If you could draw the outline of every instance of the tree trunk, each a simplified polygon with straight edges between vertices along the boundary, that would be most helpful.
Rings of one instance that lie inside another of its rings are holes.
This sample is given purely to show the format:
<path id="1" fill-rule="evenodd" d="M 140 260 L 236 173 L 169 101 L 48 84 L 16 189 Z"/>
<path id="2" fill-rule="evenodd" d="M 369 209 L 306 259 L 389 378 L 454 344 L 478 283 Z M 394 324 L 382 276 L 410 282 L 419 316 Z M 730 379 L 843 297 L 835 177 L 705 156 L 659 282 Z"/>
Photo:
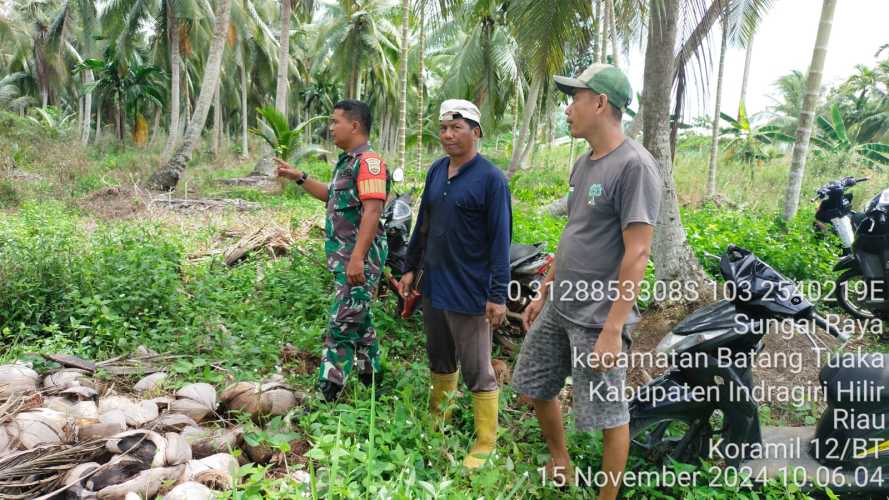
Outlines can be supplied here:
<path id="1" fill-rule="evenodd" d="M 608 19 L 608 25 L 607 27 L 611 35 L 612 57 L 612 64 L 617 67 L 620 67 L 620 47 L 618 41 L 618 35 L 616 27 L 614 8 L 614 0 L 606 0 L 605 4 L 606 8 L 606 15 Z"/>
<path id="2" fill-rule="evenodd" d="M 246 158 L 249 156 L 248 131 L 247 97 L 247 85 L 246 64 L 244 56 L 244 48 L 242 42 L 241 49 L 241 62 L 240 66 L 241 86 L 241 140 L 242 144 L 241 151 L 241 158 Z"/>
<path id="3" fill-rule="evenodd" d="M 399 112 L 398 135 L 398 149 L 399 161 L 398 166 L 403 172 L 406 165 L 406 131 L 407 109 L 408 50 L 409 38 L 409 12 L 410 4 L 409 0 L 402 0 L 401 53 L 400 89 L 401 99 Z"/>
<path id="4" fill-rule="evenodd" d="M 214 96 L 213 112 L 214 110 L 213 121 L 213 125 L 211 143 L 211 151 L 213 158 L 217 158 L 219 155 L 221 128 L 221 90 L 222 86 L 220 77 L 217 84 Z"/>
<path id="5" fill-rule="evenodd" d="M 740 108 L 740 104 L 745 104 L 747 91 L 752 54 L 753 43 L 754 39 L 753 35 L 751 33 L 751 37 L 747 44 L 745 56 L 745 60 L 739 102 L 739 110 Z"/>
<path id="6" fill-rule="evenodd" d="M 288 114 L 288 105 L 287 101 L 289 80 L 288 82 L 290 53 L 289 48 L 289 28 L 292 9 L 291 0 L 281 0 L 281 25 L 279 36 L 278 68 L 275 101 L 275 107 L 287 120 Z M 272 177 L 276 176 L 276 166 L 272 160 L 273 150 L 264 142 L 261 147 L 261 153 L 250 175 Z"/>
<path id="7" fill-rule="evenodd" d="M 677 80 L 679 68 L 684 65 L 701 44 L 718 18 L 722 9 L 722 1 L 715 0 L 708 8 L 704 15 L 698 23 L 675 57 L 673 66 L 674 70 L 672 80 Z M 643 129 L 644 117 L 644 105 L 640 102 L 639 108 L 634 119 L 630 124 L 627 131 L 627 135 L 635 139 Z"/>
<path id="8" fill-rule="evenodd" d="M 96 128 L 95 132 L 94 143 L 98 143 L 101 137 L 101 119 L 102 103 L 101 99 L 97 99 L 96 108 Z"/>
<path id="9" fill-rule="evenodd" d="M 721 106 L 722 89 L 724 74 L 725 58 L 727 49 L 728 29 L 727 18 L 724 17 L 723 22 L 718 71 L 717 78 L 717 85 L 715 97 L 715 107 L 712 128 L 711 147 L 708 173 L 707 196 L 712 198 L 716 195 L 717 185 L 716 187 L 717 168 L 719 148 L 719 130 Z"/>
<path id="10" fill-rule="evenodd" d="M 124 135 L 122 111 L 122 106 L 120 97 L 119 95 L 115 104 L 115 114 L 116 124 L 117 138 L 120 143 L 123 143 L 124 139 Z"/>
<path id="11" fill-rule="evenodd" d="M 82 129 L 84 125 L 84 97 L 82 94 L 78 99 L 78 126 Z"/>
<path id="12" fill-rule="evenodd" d="M 664 190 L 652 248 L 656 279 L 665 283 L 676 281 L 684 283 L 701 283 L 705 278 L 703 271 L 687 242 L 686 234 L 681 222 L 675 185 L 672 175 L 671 151 L 669 138 L 672 79 L 674 59 L 673 54 L 677 33 L 677 20 L 680 8 L 679 0 L 650 0 L 650 18 L 645 58 L 642 103 L 646 110 L 644 121 L 644 146 L 653 155 L 664 184 Z"/>
<path id="13" fill-rule="evenodd" d="M 84 97 L 84 107 L 85 113 L 81 135 L 81 142 L 83 145 L 87 145 L 89 141 L 91 129 L 92 97 L 92 92 L 87 92 Z M 84 81 L 85 85 L 89 85 L 94 82 L 94 77 L 92 71 L 89 70 L 84 72 Z"/>
<path id="14" fill-rule="evenodd" d="M 162 110 L 158 109 L 155 111 L 154 118 L 151 133 L 151 137 L 149 141 L 149 146 L 154 146 L 157 136 L 158 131 L 160 127 L 160 119 L 161 111 Z"/>
<path id="15" fill-rule="evenodd" d="M 785 200 L 783 216 L 786 221 L 794 217 L 798 208 L 799 199 L 807 155 L 821 83 L 835 8 L 837 0 L 824 0 L 814 49 L 807 80 L 807 85 L 799 120 Z"/>
<path id="16" fill-rule="evenodd" d="M 417 150 L 417 168 L 418 178 L 421 178 L 420 173 L 422 170 L 422 155 L 425 114 L 425 74 L 424 76 L 425 68 L 425 22 L 423 8 L 421 7 L 419 11 L 420 17 L 418 22 L 420 26 L 418 60 L 419 58 L 419 72 L 418 76 L 419 80 L 418 87 L 418 127 Z"/>
<path id="17" fill-rule="evenodd" d="M 185 122 L 181 136 L 184 136 L 184 134 L 190 124 L 191 119 L 192 115 L 192 103 L 190 79 L 187 70 L 184 75 L 185 101 L 185 109 L 186 111 Z M 174 150 L 176 149 L 174 146 Z"/>
<path id="18" fill-rule="evenodd" d="M 180 69 L 181 60 L 180 55 L 180 39 L 178 25 L 178 20 L 173 9 L 172 2 L 167 1 L 166 6 L 167 26 L 168 42 L 170 46 L 170 121 L 167 139 L 161 155 L 162 161 L 168 160 L 174 150 L 179 137 L 180 103 L 180 90 L 181 86 Z"/>
<path id="19" fill-rule="evenodd" d="M 638 107 L 638 109 L 635 116 L 628 126 L 626 131 L 626 135 L 634 139 L 634 140 L 638 138 L 643 129 L 644 117 L 644 109 L 640 100 Z"/>
<path id="20" fill-rule="evenodd" d="M 518 75 L 515 84 L 513 103 L 513 109 L 512 138 L 512 150 L 513 154 L 517 147 L 519 128 L 518 126 L 519 122 L 519 97 L 521 88 Z"/>
<path id="21" fill-rule="evenodd" d="M 600 37 L 599 48 L 600 57 L 599 62 L 602 63 L 607 63 L 608 41 L 608 12 L 606 8 L 600 8 L 601 12 L 601 21 L 600 28 L 597 30 Z M 597 4 L 601 4 L 601 2 L 597 2 Z"/>
<path id="22" fill-rule="evenodd" d="M 521 164 L 522 159 L 527 153 L 525 143 L 528 139 L 532 117 L 536 111 L 543 78 L 538 75 L 534 75 L 534 80 L 531 85 L 524 109 L 521 128 L 517 142 L 514 148 L 509 168 L 507 172 L 507 177 L 510 178 L 517 170 Z"/>
<path id="23" fill-rule="evenodd" d="M 592 39 L 593 62 L 599 62 L 601 58 L 601 43 L 600 30 L 602 29 L 601 2 L 597 1 L 596 0 L 594 13 L 595 19 L 595 28 Z"/>
<path id="24" fill-rule="evenodd" d="M 213 38 L 211 44 L 199 95 L 194 113 L 191 119 L 182 144 L 171 159 L 154 173 L 147 183 L 149 187 L 156 190 L 171 191 L 175 189 L 181 175 L 190 159 L 204 127 L 213 95 L 219 79 L 231 7 L 231 0 L 219 0 L 219 11 L 216 15 Z"/>
<path id="25" fill-rule="evenodd" d="M 279 38 L 278 69 L 275 104 L 276 110 L 287 117 L 288 79 L 290 54 L 289 49 L 289 31 L 291 12 L 291 0 L 281 0 L 281 24 Z"/>

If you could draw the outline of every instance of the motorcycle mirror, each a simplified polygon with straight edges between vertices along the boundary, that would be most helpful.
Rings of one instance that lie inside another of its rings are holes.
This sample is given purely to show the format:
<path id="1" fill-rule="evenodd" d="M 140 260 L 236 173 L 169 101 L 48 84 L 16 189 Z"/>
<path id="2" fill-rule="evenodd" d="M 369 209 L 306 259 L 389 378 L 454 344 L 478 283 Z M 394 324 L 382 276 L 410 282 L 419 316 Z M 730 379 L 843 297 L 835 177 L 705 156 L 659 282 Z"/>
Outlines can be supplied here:
<path id="1" fill-rule="evenodd" d="M 401 167 L 397 168 L 393 171 L 392 177 L 395 182 L 399 182 L 399 183 L 404 181 L 404 173 L 403 169 Z"/>

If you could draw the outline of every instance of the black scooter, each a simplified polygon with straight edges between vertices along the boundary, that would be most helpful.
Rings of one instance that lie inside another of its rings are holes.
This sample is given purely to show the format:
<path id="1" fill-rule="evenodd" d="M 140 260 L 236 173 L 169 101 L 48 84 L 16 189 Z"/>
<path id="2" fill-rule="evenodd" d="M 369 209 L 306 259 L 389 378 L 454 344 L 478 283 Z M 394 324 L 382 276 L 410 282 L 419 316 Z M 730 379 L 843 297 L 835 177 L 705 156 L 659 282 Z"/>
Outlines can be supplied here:
<path id="1" fill-rule="evenodd" d="M 385 272 L 380 282 L 378 295 L 384 298 L 391 290 L 397 298 L 396 315 L 406 317 L 410 314 L 409 310 L 405 315 L 405 303 L 398 292 L 397 284 L 403 275 L 406 262 L 407 249 L 409 242 L 413 220 L 413 210 L 411 205 L 413 201 L 413 190 L 406 193 L 397 194 L 385 205 L 381 219 L 387 237 L 388 247 L 388 255 L 386 261 L 386 265 L 392 272 Z M 410 303 L 411 309 L 413 308 L 413 302 Z"/>
<path id="2" fill-rule="evenodd" d="M 554 260 L 554 255 L 545 251 L 545 243 L 538 243 L 533 245 L 517 244 L 511 244 L 510 251 L 510 266 L 511 278 L 507 292 L 507 315 L 508 323 L 494 332 L 494 340 L 506 351 L 517 353 L 520 346 L 520 340 L 525 334 L 522 324 L 522 316 L 525 309 L 532 300 L 541 293 L 541 286 Z"/>
<path id="3" fill-rule="evenodd" d="M 871 199 L 855 228 L 855 233 L 850 252 L 842 257 L 834 267 L 834 271 L 842 272 L 836 281 L 836 294 L 839 304 L 852 315 L 860 319 L 877 318 L 881 320 L 889 319 L 889 256 L 889 188 Z"/>
<path id="4" fill-rule="evenodd" d="M 827 486 L 839 494 L 869 494 L 875 492 L 889 492 L 889 430 L 883 424 L 889 411 L 889 353 L 860 354 L 842 353 L 834 355 L 819 373 L 827 406 L 816 427 L 766 427 L 760 426 L 750 360 L 762 350 L 769 320 L 790 320 L 798 325 L 817 349 L 816 339 L 805 326 L 817 325 L 844 342 L 848 339 L 839 329 L 814 312 L 814 305 L 803 297 L 793 283 L 748 251 L 731 245 L 720 261 L 720 270 L 726 281 L 727 299 L 698 309 L 678 324 L 660 343 L 656 350 L 673 362 L 667 372 L 637 389 L 630 403 L 632 445 L 651 460 L 662 461 L 668 457 L 688 464 L 701 460 L 723 460 L 728 467 L 719 468 L 727 482 L 746 474 L 749 485 L 776 477 L 803 487 Z M 851 413 L 860 425 L 845 425 Z M 722 428 L 712 428 L 721 413 Z"/>
<path id="5" fill-rule="evenodd" d="M 859 178 L 845 177 L 836 181 L 830 182 L 816 190 L 816 196 L 811 201 L 820 201 L 813 224 L 816 230 L 823 231 L 831 226 L 842 242 L 844 256 L 850 254 L 854 237 L 854 230 L 863 218 L 865 214 L 852 210 L 853 194 L 846 191 L 857 184 L 868 180 L 868 177 Z"/>

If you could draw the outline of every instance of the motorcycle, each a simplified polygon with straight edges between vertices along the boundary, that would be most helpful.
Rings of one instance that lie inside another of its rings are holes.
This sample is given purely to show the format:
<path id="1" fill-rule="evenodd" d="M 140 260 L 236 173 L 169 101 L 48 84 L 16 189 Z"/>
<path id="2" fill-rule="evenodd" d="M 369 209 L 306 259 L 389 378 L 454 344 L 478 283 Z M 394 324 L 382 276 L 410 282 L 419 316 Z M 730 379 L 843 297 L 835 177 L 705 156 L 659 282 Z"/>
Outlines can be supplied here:
<path id="1" fill-rule="evenodd" d="M 510 271 L 511 277 L 507 291 L 507 324 L 494 331 L 494 340 L 505 350 L 511 352 L 517 352 L 519 348 L 520 338 L 524 336 L 524 330 L 522 326 L 522 316 L 525 309 L 530 303 L 541 291 L 542 284 L 554 260 L 553 254 L 546 252 L 544 242 L 531 245 L 517 244 L 510 244 Z"/>
<path id="2" fill-rule="evenodd" d="M 820 201 L 813 224 L 816 230 L 823 231 L 828 227 L 832 227 L 841 240 L 843 248 L 843 255 L 850 254 L 854 237 L 854 230 L 863 219 L 863 214 L 852 209 L 853 194 L 846 191 L 857 184 L 868 180 L 868 177 L 856 178 L 847 176 L 841 179 L 827 183 L 816 191 L 816 196 L 811 201 Z"/>
<path id="3" fill-rule="evenodd" d="M 887 280 L 889 276 L 889 221 L 886 216 L 889 212 L 889 188 L 871 199 L 867 205 L 855 230 L 850 252 L 841 257 L 833 269 L 841 273 L 836 282 L 836 294 L 839 304 L 853 316 L 860 319 L 877 318 L 883 320 L 889 318 L 889 301 L 886 296 Z"/>
<path id="4" fill-rule="evenodd" d="M 638 388 L 630 402 L 630 434 L 633 446 L 653 461 L 671 458 L 685 463 L 721 458 L 734 472 L 749 474 L 751 483 L 781 477 L 800 486 L 828 486 L 837 494 L 889 493 L 889 476 L 883 479 L 882 474 L 889 471 L 889 430 L 880 426 L 849 426 L 843 416 L 850 414 L 879 423 L 889 412 L 889 353 L 838 353 L 820 370 L 819 378 L 828 404 L 815 427 L 765 427 L 760 424 L 757 404 L 753 396 L 751 358 L 761 351 L 769 329 L 760 328 L 765 321 L 785 320 L 817 325 L 844 343 L 849 337 L 816 313 L 813 304 L 803 297 L 794 284 L 750 252 L 731 245 L 720 261 L 720 270 L 726 281 L 727 298 L 694 311 L 661 340 L 655 351 L 673 361 L 667 372 Z M 722 413 L 722 429 L 714 429 L 710 423 Z M 851 391 L 860 389 L 871 398 L 856 398 Z M 817 349 L 816 339 L 807 328 L 802 330 Z"/>
<path id="5" fill-rule="evenodd" d="M 404 301 L 398 292 L 397 284 L 404 273 L 407 252 L 413 220 L 413 210 L 411 206 L 413 199 L 413 190 L 406 193 L 396 195 L 388 202 L 384 208 L 381 220 L 387 237 L 388 245 L 388 253 L 385 265 L 392 271 L 384 271 L 379 287 L 378 296 L 385 297 L 391 290 L 397 298 L 397 307 L 394 314 L 407 318 L 414 308 L 414 301 L 409 299 L 409 308 L 406 310 Z"/>
<path id="6" fill-rule="evenodd" d="M 532 245 L 510 244 L 510 281 L 507 288 L 507 324 L 495 330 L 493 339 L 506 350 L 518 351 L 518 340 L 525 334 L 522 325 L 522 315 L 526 307 L 540 292 L 541 286 L 554 260 L 554 255 L 545 251 L 545 244 L 539 243 Z M 407 319 L 417 308 L 421 295 L 417 294 L 410 297 L 405 301 L 399 297 L 398 311 L 403 319 Z M 387 278 L 390 289 L 397 292 L 395 272 Z M 417 272 L 415 289 L 419 290 L 423 275 L 422 269 Z M 392 242 L 390 238 L 390 253 L 392 248 Z M 406 245 L 408 240 L 404 240 L 406 254 Z"/>

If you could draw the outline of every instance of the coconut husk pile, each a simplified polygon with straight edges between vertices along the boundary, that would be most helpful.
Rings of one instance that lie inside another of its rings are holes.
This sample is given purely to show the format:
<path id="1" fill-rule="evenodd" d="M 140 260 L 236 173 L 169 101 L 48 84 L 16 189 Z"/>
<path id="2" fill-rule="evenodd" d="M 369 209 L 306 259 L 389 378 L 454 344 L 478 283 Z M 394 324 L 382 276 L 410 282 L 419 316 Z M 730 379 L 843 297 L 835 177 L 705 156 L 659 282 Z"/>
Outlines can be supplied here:
<path id="1" fill-rule="evenodd" d="M 139 498 L 206 499 L 235 486 L 237 468 L 248 461 L 260 462 L 274 458 L 261 446 L 252 447 L 243 439 L 244 429 L 232 418 L 244 413 L 260 424 L 273 416 L 284 416 L 303 405 L 306 395 L 286 385 L 280 377 L 258 382 L 237 382 L 220 391 L 207 383 L 191 383 L 170 391 L 167 374 L 158 368 L 167 357 L 143 349 L 129 356 L 97 363 L 70 356 L 44 356 L 62 366 L 41 374 L 25 363 L 0 364 L 0 499 L 92 499 L 105 500 Z M 139 366 L 143 375 L 130 389 L 96 376 L 97 372 L 131 374 Z"/>

